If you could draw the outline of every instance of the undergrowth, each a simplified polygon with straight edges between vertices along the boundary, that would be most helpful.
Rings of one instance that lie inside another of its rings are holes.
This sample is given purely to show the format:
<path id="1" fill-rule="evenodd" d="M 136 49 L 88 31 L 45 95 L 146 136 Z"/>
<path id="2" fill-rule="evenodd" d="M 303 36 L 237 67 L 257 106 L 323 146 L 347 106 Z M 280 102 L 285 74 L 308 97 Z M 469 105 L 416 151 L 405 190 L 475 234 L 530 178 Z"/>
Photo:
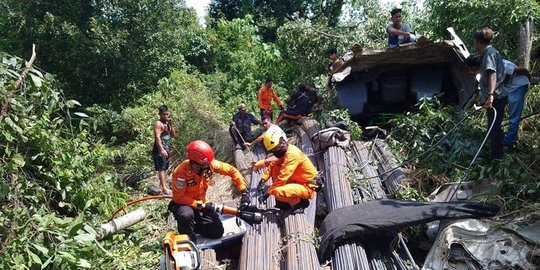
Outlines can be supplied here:
<path id="1" fill-rule="evenodd" d="M 409 161 L 406 165 L 408 169 L 411 189 L 402 190 L 398 195 L 404 198 L 422 199 L 442 183 L 488 179 L 497 186 L 497 191 L 493 196 L 497 197 L 502 203 L 504 211 L 510 211 L 523 207 L 540 207 L 540 156 L 539 152 L 540 146 L 537 138 L 540 134 L 539 116 L 535 114 L 522 120 L 518 142 L 516 148 L 506 154 L 502 161 L 494 162 L 489 160 L 489 139 L 481 151 L 479 157 L 473 165 L 467 178 L 463 177 L 473 158 L 480 146 L 487 132 L 487 121 L 484 111 L 474 112 L 470 109 L 463 111 L 453 107 L 444 107 L 436 100 L 423 100 L 418 105 L 418 111 L 405 114 L 395 120 L 395 125 L 387 140 L 394 150 L 405 160 Z M 536 86 L 530 89 L 526 99 L 526 104 L 523 117 L 539 112 L 540 107 L 539 97 L 540 87 Z M 436 146 L 432 147 L 441 139 L 443 140 Z M 454 131 L 450 132 L 455 127 Z"/>

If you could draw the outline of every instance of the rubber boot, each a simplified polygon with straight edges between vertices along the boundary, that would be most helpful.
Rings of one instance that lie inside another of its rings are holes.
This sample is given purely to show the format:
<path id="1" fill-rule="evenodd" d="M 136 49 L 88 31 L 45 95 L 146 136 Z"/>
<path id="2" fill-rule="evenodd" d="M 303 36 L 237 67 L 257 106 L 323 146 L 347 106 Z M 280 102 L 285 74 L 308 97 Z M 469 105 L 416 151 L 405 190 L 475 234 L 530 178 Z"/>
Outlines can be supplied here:
<path id="1" fill-rule="evenodd" d="M 308 207 L 309 205 L 309 201 L 305 199 L 301 199 L 301 201 L 297 204 L 292 207 L 291 215 L 292 214 L 299 214 L 304 213 L 304 209 Z"/>

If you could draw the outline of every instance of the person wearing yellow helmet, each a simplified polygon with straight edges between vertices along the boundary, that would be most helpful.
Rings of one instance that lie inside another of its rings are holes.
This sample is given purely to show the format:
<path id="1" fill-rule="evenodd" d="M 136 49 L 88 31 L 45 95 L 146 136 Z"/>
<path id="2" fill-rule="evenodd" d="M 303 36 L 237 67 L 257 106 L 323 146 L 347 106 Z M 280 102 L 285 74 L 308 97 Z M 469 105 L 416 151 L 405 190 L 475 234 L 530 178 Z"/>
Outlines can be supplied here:
<path id="1" fill-rule="evenodd" d="M 285 133 L 279 127 L 266 131 L 263 142 L 266 149 L 274 155 L 275 159 L 269 163 L 263 164 L 268 166 L 262 177 L 257 188 L 258 192 L 262 193 L 259 198 L 259 202 L 264 202 L 272 194 L 276 200 L 276 207 L 285 210 L 291 209 L 292 213 L 302 213 L 304 209 L 309 206 L 309 200 L 313 197 L 315 190 L 319 187 L 314 183 L 318 175 L 315 167 L 307 156 L 297 147 L 288 143 Z M 271 176 L 273 183 L 266 191 L 266 182 Z"/>

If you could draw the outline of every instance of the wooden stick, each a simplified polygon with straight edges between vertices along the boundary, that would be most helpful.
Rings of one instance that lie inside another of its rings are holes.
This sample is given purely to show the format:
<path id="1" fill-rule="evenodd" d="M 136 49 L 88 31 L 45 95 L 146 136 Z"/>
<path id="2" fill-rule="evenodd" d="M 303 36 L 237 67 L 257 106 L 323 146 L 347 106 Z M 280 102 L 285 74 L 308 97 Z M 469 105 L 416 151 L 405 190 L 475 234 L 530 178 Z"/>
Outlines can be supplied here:
<path id="1" fill-rule="evenodd" d="M 32 54 L 30 59 L 27 63 L 25 68 L 21 74 L 20 74 L 18 79 L 14 84 L 12 89 L 7 93 L 6 97 L 6 101 L 2 106 L 0 113 L 0 122 L 8 115 L 9 105 L 11 100 L 14 96 L 17 91 L 17 90 L 24 79 L 27 75 L 36 58 L 35 45 L 34 43 L 32 46 Z"/>

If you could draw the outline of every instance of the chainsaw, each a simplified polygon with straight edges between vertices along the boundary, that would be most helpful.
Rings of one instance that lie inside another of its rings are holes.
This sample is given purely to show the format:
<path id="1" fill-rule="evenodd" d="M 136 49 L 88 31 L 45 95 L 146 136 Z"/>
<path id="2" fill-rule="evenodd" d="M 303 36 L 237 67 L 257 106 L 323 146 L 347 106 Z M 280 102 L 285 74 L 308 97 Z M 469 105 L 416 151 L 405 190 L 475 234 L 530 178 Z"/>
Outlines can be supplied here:
<path id="1" fill-rule="evenodd" d="M 189 239 L 189 236 L 185 234 L 178 235 L 173 232 L 168 232 L 162 242 L 162 249 L 164 253 L 160 259 L 160 270 L 176 270 L 199 269 L 201 265 L 201 258 L 200 251 L 195 243 Z M 226 214 L 235 216 L 245 221 L 250 224 L 257 224 L 262 222 L 263 217 L 262 213 L 248 210 L 243 210 L 222 204 L 212 204 L 211 207 L 212 212 L 219 214 Z"/>

